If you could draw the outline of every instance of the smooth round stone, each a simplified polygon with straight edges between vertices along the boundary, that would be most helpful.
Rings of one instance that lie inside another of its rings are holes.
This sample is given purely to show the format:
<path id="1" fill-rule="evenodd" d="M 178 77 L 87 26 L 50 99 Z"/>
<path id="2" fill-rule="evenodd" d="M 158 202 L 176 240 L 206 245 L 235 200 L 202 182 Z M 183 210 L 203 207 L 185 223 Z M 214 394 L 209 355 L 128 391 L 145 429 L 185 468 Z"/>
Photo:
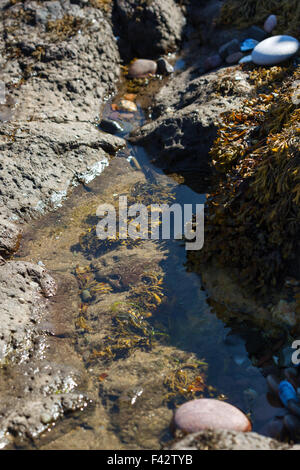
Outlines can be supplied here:
<path id="1" fill-rule="evenodd" d="M 277 25 L 277 19 L 276 15 L 270 15 L 266 20 L 264 24 L 264 29 L 267 33 L 271 33 L 273 30 Z"/>
<path id="2" fill-rule="evenodd" d="M 157 61 L 157 72 L 163 75 L 168 75 L 174 72 L 174 67 L 164 58 L 159 58 Z"/>
<path id="3" fill-rule="evenodd" d="M 226 63 L 230 65 L 238 63 L 244 56 L 245 55 L 241 52 L 235 52 L 237 53 L 230 54 L 226 59 Z"/>
<path id="4" fill-rule="evenodd" d="M 243 432 L 247 432 L 251 431 L 251 423 L 244 413 L 235 407 L 225 402 L 214 399 L 204 399 L 192 400 L 180 406 L 176 411 L 174 417 L 174 423 L 177 428 L 185 432 L 190 433 L 196 432 L 207 429 L 214 429 L 212 430 L 223 429 Z"/>
<path id="5" fill-rule="evenodd" d="M 131 64 L 130 65 L 128 71 L 128 75 L 133 78 L 139 78 L 144 77 L 150 74 L 155 74 L 157 70 L 157 65 L 155 61 L 144 59 L 137 59 Z"/>
<path id="6" fill-rule="evenodd" d="M 223 62 L 221 56 L 217 54 L 216 55 L 210 56 L 205 60 L 204 65 L 205 70 L 207 71 L 215 69 L 221 66 Z"/>
<path id="7" fill-rule="evenodd" d="M 112 134 L 122 133 L 124 129 L 122 127 L 118 122 L 110 119 L 104 119 L 100 121 L 99 128 L 105 132 Z"/>
<path id="8" fill-rule="evenodd" d="M 260 65 L 274 65 L 282 62 L 290 58 L 297 53 L 299 47 L 299 43 L 297 39 L 290 36 L 282 35 L 278 35 L 266 39 L 258 44 L 254 49 L 252 53 L 252 59 L 255 64 Z"/>

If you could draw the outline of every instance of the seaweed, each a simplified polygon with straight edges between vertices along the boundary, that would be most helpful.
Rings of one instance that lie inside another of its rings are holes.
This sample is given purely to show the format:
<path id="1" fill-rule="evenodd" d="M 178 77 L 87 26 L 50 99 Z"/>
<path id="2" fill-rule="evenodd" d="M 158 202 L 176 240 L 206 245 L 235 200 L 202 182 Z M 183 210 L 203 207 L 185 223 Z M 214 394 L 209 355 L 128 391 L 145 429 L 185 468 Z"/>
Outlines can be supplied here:
<path id="1" fill-rule="evenodd" d="M 292 74 L 289 67 L 268 69 L 260 68 L 252 72 L 252 79 L 257 83 L 257 95 L 251 99 L 246 100 L 240 110 L 225 114 L 211 152 L 214 167 L 222 176 L 217 184 L 216 191 L 208 197 L 208 201 L 204 248 L 201 253 L 192 252 L 188 255 L 190 268 L 200 271 L 202 264 L 213 258 L 222 266 L 230 266 L 236 268 L 236 273 L 239 283 L 250 292 L 266 294 L 270 287 L 282 287 L 286 276 L 291 274 L 291 264 L 297 255 L 300 221 L 300 110 L 295 88 L 300 78 L 300 66 Z M 268 86 L 268 93 L 260 93 L 264 86 Z M 280 81 L 271 77 L 280 77 Z"/>
<path id="2" fill-rule="evenodd" d="M 222 6 L 219 18 L 217 20 L 218 25 L 243 28 L 256 24 L 262 26 L 269 15 L 274 13 L 277 17 L 277 25 L 273 32 L 275 34 L 290 34 L 299 37 L 300 9 L 300 4 L 298 0 L 227 0 Z"/>

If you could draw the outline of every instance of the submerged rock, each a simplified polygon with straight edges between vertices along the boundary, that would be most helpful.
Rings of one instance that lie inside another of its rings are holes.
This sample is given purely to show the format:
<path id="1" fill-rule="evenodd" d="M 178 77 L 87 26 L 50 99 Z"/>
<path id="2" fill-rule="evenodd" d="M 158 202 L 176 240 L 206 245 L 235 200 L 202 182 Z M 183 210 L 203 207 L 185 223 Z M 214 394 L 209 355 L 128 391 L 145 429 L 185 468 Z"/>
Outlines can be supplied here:
<path id="1" fill-rule="evenodd" d="M 99 125 L 100 130 L 104 130 L 103 131 L 111 134 L 115 134 L 123 132 L 123 127 L 116 121 L 108 119 L 102 119 Z"/>
<path id="2" fill-rule="evenodd" d="M 213 399 L 196 399 L 188 402 L 180 406 L 176 411 L 174 417 L 174 423 L 177 428 L 188 433 L 192 433 L 207 429 L 224 429 L 243 432 L 251 431 L 251 424 L 248 418 L 237 408 L 227 403 Z"/>
<path id="3" fill-rule="evenodd" d="M 271 33 L 273 30 L 277 25 L 277 19 L 276 15 L 270 15 L 266 20 L 264 24 L 264 29 L 267 33 Z"/>
<path id="4" fill-rule="evenodd" d="M 275 65 L 284 61 L 290 58 L 298 52 L 299 46 L 299 41 L 295 38 L 291 36 L 281 35 L 277 35 L 269 38 L 263 41 L 256 46 L 252 53 L 252 59 L 255 64 L 260 65 Z"/>
<path id="5" fill-rule="evenodd" d="M 128 76 L 132 78 L 140 78 L 145 77 L 150 74 L 155 74 L 157 70 L 157 65 L 155 61 L 144 59 L 136 59 L 129 67 L 128 72 Z"/>
<path id="6" fill-rule="evenodd" d="M 125 111 L 133 112 L 133 113 L 137 111 L 137 107 L 135 103 L 131 101 L 125 99 L 121 99 L 118 105 L 118 109 Z"/>

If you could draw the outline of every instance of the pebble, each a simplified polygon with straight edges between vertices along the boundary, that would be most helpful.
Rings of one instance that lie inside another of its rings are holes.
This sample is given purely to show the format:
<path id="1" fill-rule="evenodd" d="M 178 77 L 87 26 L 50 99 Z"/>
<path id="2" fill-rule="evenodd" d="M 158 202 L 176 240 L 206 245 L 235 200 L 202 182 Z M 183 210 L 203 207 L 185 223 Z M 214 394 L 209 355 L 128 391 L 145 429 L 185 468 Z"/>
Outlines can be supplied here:
<path id="1" fill-rule="evenodd" d="M 244 40 L 240 48 L 242 52 L 246 52 L 251 51 L 256 47 L 259 42 L 260 41 L 258 41 L 254 39 L 250 38 L 245 40 Z"/>
<path id="2" fill-rule="evenodd" d="M 236 52 L 234 53 L 229 55 L 226 59 L 226 63 L 229 65 L 235 64 L 239 62 L 244 56 L 245 55 L 241 52 Z"/>
<path id="3" fill-rule="evenodd" d="M 206 71 L 210 70 L 215 69 L 221 66 L 223 62 L 221 56 L 217 54 L 216 55 L 210 56 L 206 59 L 204 63 L 204 67 Z"/>
<path id="4" fill-rule="evenodd" d="M 92 297 L 89 291 L 90 290 L 85 289 L 87 290 L 83 290 L 81 294 L 81 295 L 83 302 L 88 302 Z"/>
<path id="5" fill-rule="evenodd" d="M 118 122 L 110 119 L 103 119 L 99 124 L 99 128 L 103 131 L 111 134 L 115 134 L 123 132 L 124 129 L 122 127 Z"/>
<path id="6" fill-rule="evenodd" d="M 248 37 L 250 37 L 260 42 L 266 39 L 267 35 L 266 31 L 265 31 L 259 27 L 254 25 L 255 26 L 251 26 L 247 31 Z"/>
<path id="7" fill-rule="evenodd" d="M 180 406 L 176 411 L 174 417 L 174 423 L 177 428 L 185 432 L 190 433 L 197 432 L 206 429 L 224 429 L 245 432 L 251 431 L 251 423 L 245 414 L 237 408 L 225 402 L 214 399 L 204 399 L 192 400 Z"/>
<path id="8" fill-rule="evenodd" d="M 118 107 L 119 109 L 124 111 L 135 112 L 137 111 L 137 107 L 135 103 L 131 101 L 124 99 L 122 99 L 118 105 Z"/>
<path id="9" fill-rule="evenodd" d="M 267 33 L 271 33 L 273 30 L 277 25 L 277 19 L 276 15 L 270 15 L 266 20 L 264 24 L 264 29 Z"/>
<path id="10" fill-rule="evenodd" d="M 134 78 L 139 78 L 144 77 L 150 74 L 155 74 L 157 70 L 157 64 L 155 61 L 144 59 L 137 59 L 129 66 L 128 73 L 129 77 Z"/>
<path id="11" fill-rule="evenodd" d="M 239 60 L 239 64 L 249 63 L 252 62 L 252 55 L 249 55 L 245 56 L 241 59 Z"/>
<path id="12" fill-rule="evenodd" d="M 260 65 L 275 65 L 284 61 L 290 58 L 297 53 L 299 47 L 299 43 L 297 39 L 290 36 L 282 35 L 276 35 L 268 38 L 258 44 L 255 48 L 252 53 L 252 59 L 255 64 Z"/>
<path id="13" fill-rule="evenodd" d="M 159 58 L 157 61 L 157 72 L 160 74 L 164 75 L 168 75 L 174 72 L 174 67 L 164 58 Z"/>
<path id="14" fill-rule="evenodd" d="M 220 56 L 224 59 L 230 55 L 236 52 L 239 52 L 240 50 L 240 42 L 236 39 L 234 39 L 230 41 L 221 46 L 218 51 Z"/>
<path id="15" fill-rule="evenodd" d="M 53 419 L 51 415 L 45 412 L 46 413 L 42 413 L 40 417 L 41 422 L 45 425 L 49 424 L 52 420 Z"/>

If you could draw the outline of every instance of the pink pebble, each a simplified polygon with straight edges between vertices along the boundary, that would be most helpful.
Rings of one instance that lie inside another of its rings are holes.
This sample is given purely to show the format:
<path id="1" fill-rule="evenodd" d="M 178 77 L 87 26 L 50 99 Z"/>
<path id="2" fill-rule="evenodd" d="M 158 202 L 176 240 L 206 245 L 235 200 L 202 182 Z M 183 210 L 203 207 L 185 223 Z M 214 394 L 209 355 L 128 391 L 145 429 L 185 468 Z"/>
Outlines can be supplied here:
<path id="1" fill-rule="evenodd" d="M 271 33 L 273 30 L 277 25 L 277 17 L 274 15 L 270 15 L 266 20 L 264 24 L 264 29 L 267 33 Z"/>
<path id="2" fill-rule="evenodd" d="M 244 432 L 250 432 L 252 427 L 249 420 L 245 414 L 237 408 L 225 402 L 214 399 L 204 399 L 192 400 L 180 406 L 176 411 L 174 417 L 174 423 L 177 428 L 187 433 L 192 433 L 207 429 L 223 429 Z"/>

